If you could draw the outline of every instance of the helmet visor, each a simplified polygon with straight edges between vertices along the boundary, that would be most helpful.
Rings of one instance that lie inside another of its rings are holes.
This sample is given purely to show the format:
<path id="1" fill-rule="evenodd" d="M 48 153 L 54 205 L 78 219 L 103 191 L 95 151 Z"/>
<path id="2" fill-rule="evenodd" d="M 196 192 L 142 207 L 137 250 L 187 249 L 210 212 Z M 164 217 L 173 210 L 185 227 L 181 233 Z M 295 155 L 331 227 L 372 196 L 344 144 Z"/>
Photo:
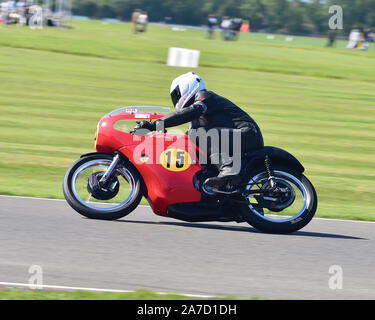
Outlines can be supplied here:
<path id="1" fill-rule="evenodd" d="M 171 96 L 172 100 L 174 106 L 176 106 L 176 105 L 181 98 L 181 94 L 179 86 L 178 86 L 171 92 Z"/>

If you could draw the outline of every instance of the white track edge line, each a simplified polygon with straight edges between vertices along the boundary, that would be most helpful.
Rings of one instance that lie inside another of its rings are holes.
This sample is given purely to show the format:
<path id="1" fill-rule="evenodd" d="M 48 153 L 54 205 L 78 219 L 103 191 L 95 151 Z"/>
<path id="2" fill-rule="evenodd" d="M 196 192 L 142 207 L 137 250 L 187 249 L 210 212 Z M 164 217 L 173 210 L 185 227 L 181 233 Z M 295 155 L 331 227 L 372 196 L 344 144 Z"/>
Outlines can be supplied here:
<path id="1" fill-rule="evenodd" d="M 100 292 L 115 293 L 130 293 L 135 292 L 134 290 L 130 290 L 108 289 L 95 288 L 77 287 L 65 286 L 53 285 L 37 285 L 35 290 L 46 289 L 52 289 L 65 290 L 72 291 L 70 290 L 81 291 Z M 214 298 L 215 296 L 186 293 L 174 293 L 158 292 L 154 292 L 161 295 L 173 294 L 182 295 L 187 297 L 206 298 Z M 31 289 L 35 286 L 31 284 L 20 283 L 4 282 L 0 282 L 0 286 L 13 287 L 25 287 Z"/>

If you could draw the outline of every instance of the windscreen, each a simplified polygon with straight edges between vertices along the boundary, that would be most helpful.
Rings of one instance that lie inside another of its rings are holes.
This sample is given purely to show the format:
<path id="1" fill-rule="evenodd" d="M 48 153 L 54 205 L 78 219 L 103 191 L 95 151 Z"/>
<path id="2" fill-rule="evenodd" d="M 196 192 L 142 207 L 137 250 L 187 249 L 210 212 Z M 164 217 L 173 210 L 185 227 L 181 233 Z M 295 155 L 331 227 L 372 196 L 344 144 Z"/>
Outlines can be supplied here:
<path id="1" fill-rule="evenodd" d="M 163 114 L 167 114 L 171 112 L 171 109 L 167 107 L 153 106 L 128 106 L 130 107 L 125 107 L 117 109 L 113 111 L 106 115 L 107 116 L 111 116 L 116 114 L 125 113 L 137 114 L 138 113 L 142 114 L 143 113 Z"/>
<path id="2" fill-rule="evenodd" d="M 130 106 L 128 107 L 124 107 L 113 111 L 105 116 L 112 116 L 120 114 L 127 114 L 132 115 L 131 119 L 124 119 L 117 121 L 114 125 L 114 129 L 124 132 L 129 133 L 133 130 L 136 125 L 138 121 L 146 120 L 149 121 L 152 116 L 159 116 L 156 118 L 160 118 L 167 114 L 171 112 L 171 109 L 166 107 L 152 106 Z"/>

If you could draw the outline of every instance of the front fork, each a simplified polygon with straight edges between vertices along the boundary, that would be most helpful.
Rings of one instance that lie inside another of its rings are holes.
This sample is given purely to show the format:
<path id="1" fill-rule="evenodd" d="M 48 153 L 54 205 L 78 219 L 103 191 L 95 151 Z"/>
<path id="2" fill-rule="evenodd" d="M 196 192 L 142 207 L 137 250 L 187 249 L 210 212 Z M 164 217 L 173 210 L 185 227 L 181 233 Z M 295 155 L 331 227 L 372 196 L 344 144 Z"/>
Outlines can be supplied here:
<path id="1" fill-rule="evenodd" d="M 121 160 L 120 155 L 117 153 L 113 159 L 112 163 L 101 178 L 99 182 L 102 185 L 106 185 L 109 180 L 110 182 L 112 178 L 118 165 Z"/>

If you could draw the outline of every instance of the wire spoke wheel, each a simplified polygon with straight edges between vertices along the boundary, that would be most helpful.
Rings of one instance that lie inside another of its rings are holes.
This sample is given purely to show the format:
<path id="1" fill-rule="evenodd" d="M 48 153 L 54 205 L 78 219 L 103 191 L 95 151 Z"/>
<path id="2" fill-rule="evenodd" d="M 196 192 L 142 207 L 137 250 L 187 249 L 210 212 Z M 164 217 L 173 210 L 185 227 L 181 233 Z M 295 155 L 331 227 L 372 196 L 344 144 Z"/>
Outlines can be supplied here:
<path id="1" fill-rule="evenodd" d="M 106 185 L 97 184 L 94 190 L 89 182 L 93 180 L 99 181 L 112 163 L 113 159 L 112 155 L 95 154 L 80 159 L 68 170 L 64 178 L 63 189 L 65 197 L 70 206 L 79 213 L 89 218 L 105 220 L 113 220 L 118 219 L 132 212 L 138 205 L 143 195 L 142 179 L 136 169 L 129 161 L 120 163 L 115 170 L 113 175 Z"/>
<path id="2" fill-rule="evenodd" d="M 305 211 L 308 206 L 311 199 L 309 194 L 302 182 L 295 177 L 287 173 L 280 171 L 275 171 L 273 177 L 275 184 L 281 188 L 288 190 L 284 196 L 285 199 L 278 199 L 281 198 L 276 196 L 264 197 L 268 199 L 273 199 L 269 202 L 272 204 L 275 203 L 279 204 L 278 209 L 260 207 L 261 201 L 256 201 L 256 197 L 253 196 L 249 198 L 250 202 L 249 207 L 254 213 L 263 216 L 261 217 L 273 222 L 283 222 L 295 220 Z M 248 186 L 248 189 L 253 191 L 258 189 L 265 190 L 269 189 L 269 183 L 268 176 L 265 172 L 258 175 L 252 179 L 254 184 Z M 284 206 L 286 207 L 282 210 L 280 210 Z M 262 199 L 261 195 L 260 199 Z"/>
<path id="3" fill-rule="evenodd" d="M 275 167 L 272 173 L 272 179 L 275 184 L 272 189 L 268 174 L 264 171 L 256 172 L 247 187 L 247 191 L 255 192 L 262 191 L 258 193 L 250 194 L 248 207 L 245 208 L 243 216 L 246 221 L 254 227 L 264 232 L 277 233 L 290 233 L 299 230 L 308 224 L 314 216 L 317 209 L 317 196 L 314 188 L 310 181 L 301 173 L 289 168 Z"/>
<path id="4" fill-rule="evenodd" d="M 116 179 L 115 183 L 119 183 L 119 192 L 112 198 L 108 200 L 96 199 L 90 191 L 89 191 L 87 186 L 89 177 L 93 174 L 97 174 L 99 176 L 107 170 L 111 163 L 111 160 L 94 160 L 80 166 L 75 172 L 71 181 L 73 192 L 79 202 L 88 207 L 97 210 L 119 209 L 129 203 L 134 195 L 135 183 L 134 179 L 130 172 L 126 168 L 120 167 L 115 172 Z"/>

